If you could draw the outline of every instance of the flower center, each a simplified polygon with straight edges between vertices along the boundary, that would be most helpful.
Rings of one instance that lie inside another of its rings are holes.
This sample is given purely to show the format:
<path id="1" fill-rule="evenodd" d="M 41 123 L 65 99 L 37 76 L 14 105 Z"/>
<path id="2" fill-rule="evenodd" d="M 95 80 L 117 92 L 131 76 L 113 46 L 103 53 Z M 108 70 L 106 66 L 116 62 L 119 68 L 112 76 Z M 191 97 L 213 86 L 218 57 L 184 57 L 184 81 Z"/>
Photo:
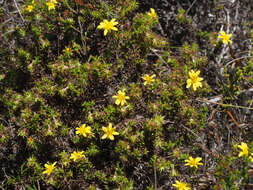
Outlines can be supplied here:
<path id="1" fill-rule="evenodd" d="M 48 169 L 48 173 L 51 173 L 53 171 L 54 167 L 55 166 L 49 166 Z"/>
<path id="2" fill-rule="evenodd" d="M 193 166 L 196 166 L 197 164 L 198 163 L 194 160 L 192 160 L 190 164 Z"/>
<path id="3" fill-rule="evenodd" d="M 246 149 L 243 149 L 243 153 L 246 155 L 248 155 L 248 149 L 244 148 Z"/>
<path id="4" fill-rule="evenodd" d="M 107 132 L 107 136 L 112 136 L 113 134 L 113 130 L 111 129 L 110 128 Z"/>
<path id="5" fill-rule="evenodd" d="M 192 76 L 191 77 L 192 83 L 194 83 L 198 82 L 198 76 L 194 75 Z"/>
<path id="6" fill-rule="evenodd" d="M 125 96 L 120 94 L 119 93 L 118 98 L 120 101 L 124 101 L 125 100 Z"/>
<path id="7" fill-rule="evenodd" d="M 152 78 L 148 76 L 147 78 L 146 76 L 146 80 L 149 84 L 151 82 Z"/>
<path id="8" fill-rule="evenodd" d="M 105 24 L 105 29 L 107 30 L 111 30 L 109 29 L 113 28 L 113 24 L 110 22 L 109 22 Z"/>
<path id="9" fill-rule="evenodd" d="M 86 134 L 87 133 L 87 129 L 85 128 L 81 128 L 80 131 L 82 134 Z"/>
<path id="10" fill-rule="evenodd" d="M 81 154 L 79 152 L 76 156 L 77 159 L 81 158 Z"/>

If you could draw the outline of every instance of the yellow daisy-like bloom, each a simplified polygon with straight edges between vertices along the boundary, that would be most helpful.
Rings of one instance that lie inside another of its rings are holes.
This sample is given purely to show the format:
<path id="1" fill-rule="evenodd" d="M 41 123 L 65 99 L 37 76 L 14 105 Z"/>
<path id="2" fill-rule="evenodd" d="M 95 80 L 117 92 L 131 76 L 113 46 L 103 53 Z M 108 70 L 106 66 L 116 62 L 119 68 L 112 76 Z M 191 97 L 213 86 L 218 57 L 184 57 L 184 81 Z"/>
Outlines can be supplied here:
<path id="1" fill-rule="evenodd" d="M 124 92 L 120 90 L 119 89 L 118 93 L 119 94 L 112 97 L 116 99 L 115 103 L 116 105 L 120 105 L 121 103 L 121 107 L 122 106 L 127 103 L 126 100 L 129 99 L 130 99 L 130 97 L 125 95 L 125 92 Z"/>
<path id="2" fill-rule="evenodd" d="M 248 156 L 248 147 L 246 143 L 242 142 L 240 146 L 239 144 L 238 146 L 241 150 L 239 153 L 238 157 L 241 157 L 245 155 L 246 156 Z"/>
<path id="3" fill-rule="evenodd" d="M 221 31 L 218 37 L 218 38 L 222 40 L 223 43 L 228 44 L 229 42 L 232 43 L 232 41 L 230 39 L 232 35 L 233 34 L 227 34 L 223 31 Z"/>
<path id="4" fill-rule="evenodd" d="M 34 6 L 32 5 L 28 5 L 26 9 L 28 12 L 32 12 L 34 8 Z"/>
<path id="5" fill-rule="evenodd" d="M 75 151 L 71 154 L 70 159 L 73 159 L 74 163 L 75 162 L 83 158 L 85 158 L 84 151 Z"/>
<path id="6" fill-rule="evenodd" d="M 157 75 L 153 74 L 154 75 L 150 76 L 146 74 L 141 78 L 145 81 L 144 84 L 145 85 L 150 84 L 155 81 L 154 77 Z"/>
<path id="7" fill-rule="evenodd" d="M 195 71 L 192 70 L 189 72 L 189 77 L 191 78 L 187 80 L 187 84 L 186 88 L 189 88 L 192 84 L 193 88 L 193 89 L 195 92 L 198 87 L 202 87 L 202 83 L 199 81 L 201 81 L 204 79 L 198 76 L 200 73 L 200 71 L 199 70 L 195 72 Z"/>
<path id="8" fill-rule="evenodd" d="M 53 9 L 54 11 L 55 7 L 55 3 L 54 3 L 50 1 L 51 2 L 47 2 L 46 4 L 48 8 L 48 10 L 49 10 Z"/>
<path id="9" fill-rule="evenodd" d="M 158 17 L 158 16 L 153 8 L 150 8 L 150 12 L 148 12 L 148 14 L 149 16 L 154 18 L 157 19 Z"/>
<path id="10" fill-rule="evenodd" d="M 108 127 L 102 127 L 102 130 L 106 133 L 102 136 L 102 140 L 103 139 L 109 138 L 110 140 L 114 140 L 114 135 L 119 135 L 118 131 L 117 133 L 116 131 L 116 127 L 112 127 L 112 123 L 109 123 Z"/>
<path id="11" fill-rule="evenodd" d="M 81 125 L 81 126 L 76 128 L 76 134 L 78 135 L 79 134 L 85 136 L 83 137 L 87 137 L 87 133 L 88 135 L 92 134 L 91 129 L 91 127 L 90 126 L 86 126 L 86 124 L 85 124 Z"/>
<path id="12" fill-rule="evenodd" d="M 55 166 L 56 162 L 52 163 L 54 164 L 46 164 L 44 165 L 45 169 L 45 171 L 43 171 L 43 174 L 47 174 L 50 175 L 55 168 Z"/>
<path id="13" fill-rule="evenodd" d="M 103 22 L 101 22 L 97 28 L 100 29 L 104 29 L 104 35 L 107 35 L 108 31 L 112 30 L 117 31 L 119 30 L 114 26 L 118 24 L 119 23 L 114 21 L 117 19 L 111 19 L 113 20 L 109 21 L 106 19 L 104 19 Z"/>
<path id="14" fill-rule="evenodd" d="M 188 187 L 188 184 L 181 182 L 177 180 L 176 179 L 176 183 L 171 185 L 177 188 L 177 190 L 190 190 L 190 187 Z"/>
<path id="15" fill-rule="evenodd" d="M 203 165 L 204 164 L 199 162 L 203 159 L 200 157 L 198 157 L 194 158 L 190 156 L 188 160 L 187 158 L 185 161 L 186 162 L 185 166 L 196 167 L 197 169 L 199 165 Z"/>

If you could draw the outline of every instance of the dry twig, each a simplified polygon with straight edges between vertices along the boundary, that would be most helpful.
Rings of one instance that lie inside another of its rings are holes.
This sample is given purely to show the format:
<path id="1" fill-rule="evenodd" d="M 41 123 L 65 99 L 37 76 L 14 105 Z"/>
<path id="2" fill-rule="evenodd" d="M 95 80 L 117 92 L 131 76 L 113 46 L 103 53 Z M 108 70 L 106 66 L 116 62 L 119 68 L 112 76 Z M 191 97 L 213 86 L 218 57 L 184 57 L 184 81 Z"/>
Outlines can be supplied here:
<path id="1" fill-rule="evenodd" d="M 19 14 L 23 22 L 25 22 L 24 18 L 23 17 L 17 4 L 16 0 L 13 0 Z"/>

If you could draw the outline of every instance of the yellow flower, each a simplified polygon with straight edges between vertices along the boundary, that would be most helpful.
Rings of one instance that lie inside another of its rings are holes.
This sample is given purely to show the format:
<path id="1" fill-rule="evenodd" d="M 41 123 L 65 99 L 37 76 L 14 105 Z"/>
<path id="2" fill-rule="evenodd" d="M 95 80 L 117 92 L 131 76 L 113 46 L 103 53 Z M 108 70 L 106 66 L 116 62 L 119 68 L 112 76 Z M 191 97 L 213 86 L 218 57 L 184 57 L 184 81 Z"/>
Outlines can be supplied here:
<path id="1" fill-rule="evenodd" d="M 239 144 L 238 146 L 241 150 L 238 156 L 238 157 L 242 157 L 243 155 L 248 156 L 248 147 L 246 143 L 242 142 L 240 146 Z"/>
<path id="2" fill-rule="evenodd" d="M 111 19 L 113 20 L 109 21 L 106 19 L 104 19 L 103 22 L 101 22 L 97 28 L 100 29 L 104 29 L 104 35 L 107 35 L 108 31 L 112 30 L 117 31 L 119 30 L 115 27 L 113 27 L 119 23 L 114 21 L 117 19 Z"/>
<path id="3" fill-rule="evenodd" d="M 148 12 L 148 14 L 149 16 L 154 18 L 157 19 L 158 17 L 158 16 L 153 8 L 150 8 L 150 12 Z"/>
<path id="4" fill-rule="evenodd" d="M 102 127 L 102 130 L 106 133 L 102 136 L 102 140 L 103 139 L 109 138 L 110 140 L 114 140 L 114 135 L 119 135 L 119 133 L 115 131 L 117 130 L 115 128 L 117 127 L 112 127 L 112 125 L 110 122 L 107 128 L 106 127 Z"/>
<path id="5" fill-rule="evenodd" d="M 230 39 L 232 35 L 233 34 L 227 34 L 223 31 L 221 31 L 218 37 L 218 38 L 222 40 L 223 43 L 228 44 L 229 42 L 232 43 L 232 41 Z"/>
<path id="6" fill-rule="evenodd" d="M 55 9 L 55 3 L 51 1 L 49 2 L 47 2 L 46 5 L 48 6 L 48 10 Z"/>
<path id="7" fill-rule="evenodd" d="M 55 166 L 56 162 L 52 163 L 54 164 L 46 164 L 44 165 L 45 169 L 45 171 L 43 171 L 43 174 L 47 174 L 50 175 L 55 168 Z"/>
<path id="8" fill-rule="evenodd" d="M 187 158 L 185 161 L 186 162 L 185 166 L 187 166 L 187 165 L 191 167 L 195 167 L 198 168 L 199 165 L 203 165 L 204 164 L 199 162 L 203 159 L 200 157 L 198 157 L 194 158 L 190 156 L 188 160 Z"/>
<path id="9" fill-rule="evenodd" d="M 173 186 L 177 188 L 177 190 L 190 190 L 190 186 L 189 188 L 188 185 L 185 183 L 181 182 L 177 180 L 176 179 L 176 183 L 171 185 L 173 185 Z"/>
<path id="10" fill-rule="evenodd" d="M 80 159 L 85 158 L 84 151 L 75 151 L 71 154 L 70 159 L 73 159 L 74 163 L 75 162 Z"/>
<path id="11" fill-rule="evenodd" d="M 71 53 L 71 49 L 68 47 L 67 46 L 64 50 L 65 53 L 67 54 Z"/>
<path id="12" fill-rule="evenodd" d="M 73 55 L 72 50 L 70 47 L 66 47 L 63 51 L 63 53 L 67 56 Z"/>
<path id="13" fill-rule="evenodd" d="M 153 78 L 157 75 L 153 74 L 154 75 L 150 76 L 146 74 L 141 78 L 145 81 L 144 84 L 145 85 L 149 84 L 155 81 Z"/>
<path id="14" fill-rule="evenodd" d="M 91 127 L 87 126 L 85 125 L 87 124 L 85 124 L 81 125 L 81 126 L 76 128 L 76 134 L 78 135 L 79 134 L 85 136 L 83 137 L 87 137 L 87 134 L 92 134 L 91 129 Z"/>
<path id="15" fill-rule="evenodd" d="M 33 5 L 28 5 L 26 9 L 28 12 L 32 12 L 33 8 L 34 9 Z"/>
<path id="16" fill-rule="evenodd" d="M 128 97 L 130 96 L 126 96 L 125 93 L 126 92 L 122 92 L 123 91 L 119 90 L 118 93 L 117 97 L 116 95 L 112 97 L 115 98 L 116 98 L 115 104 L 117 105 L 121 104 L 122 107 L 126 102 L 127 104 L 126 100 L 131 98 Z"/>
<path id="17" fill-rule="evenodd" d="M 187 84 L 186 88 L 189 88 L 192 84 L 193 88 L 193 89 L 195 92 L 198 87 L 202 87 L 202 83 L 200 82 L 201 80 L 202 82 L 203 78 L 197 76 L 201 73 L 200 72 L 199 70 L 195 72 L 192 70 L 189 72 L 189 77 L 191 78 L 187 80 Z"/>

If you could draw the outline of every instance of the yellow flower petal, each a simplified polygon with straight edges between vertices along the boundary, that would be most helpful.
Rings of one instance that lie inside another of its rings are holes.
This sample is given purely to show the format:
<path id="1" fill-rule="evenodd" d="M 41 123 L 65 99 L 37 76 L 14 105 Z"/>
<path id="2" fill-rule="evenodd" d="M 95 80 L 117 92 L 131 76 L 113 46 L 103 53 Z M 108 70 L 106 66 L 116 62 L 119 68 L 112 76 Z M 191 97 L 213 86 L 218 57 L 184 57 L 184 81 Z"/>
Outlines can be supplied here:
<path id="1" fill-rule="evenodd" d="M 110 140 L 114 140 L 114 136 L 112 135 L 110 135 L 108 136 Z"/>
<path id="2" fill-rule="evenodd" d="M 102 139 L 108 138 L 107 137 L 107 135 L 105 133 L 102 137 Z"/>
<path id="3" fill-rule="evenodd" d="M 118 98 L 115 102 L 116 105 L 119 105 L 121 102 Z"/>
<path id="4" fill-rule="evenodd" d="M 114 130 L 113 135 L 119 135 L 119 133 L 115 131 Z"/>
<path id="5" fill-rule="evenodd" d="M 112 27 L 111 30 L 117 31 L 119 30 L 115 27 Z"/>

